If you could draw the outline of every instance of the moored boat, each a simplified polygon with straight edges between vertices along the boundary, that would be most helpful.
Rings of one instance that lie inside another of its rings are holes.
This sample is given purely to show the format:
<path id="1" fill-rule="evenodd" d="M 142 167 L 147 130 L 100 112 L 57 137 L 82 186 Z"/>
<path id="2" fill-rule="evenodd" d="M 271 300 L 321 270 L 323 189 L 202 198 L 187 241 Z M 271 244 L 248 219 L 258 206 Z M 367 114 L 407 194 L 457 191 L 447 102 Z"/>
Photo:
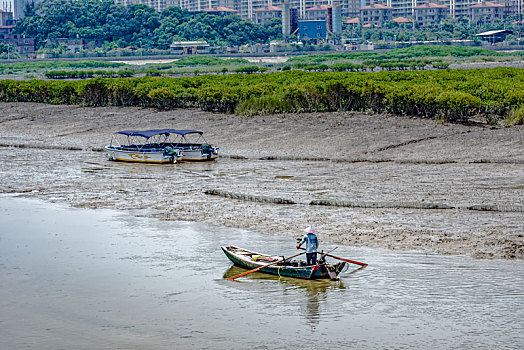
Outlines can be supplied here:
<path id="1" fill-rule="evenodd" d="M 313 265 L 307 266 L 305 261 L 294 259 L 285 259 L 281 256 L 272 256 L 259 253 L 248 250 L 231 245 L 221 247 L 225 254 L 235 265 L 251 270 L 273 263 L 273 265 L 261 269 L 260 272 L 286 277 L 290 277 L 304 279 L 333 279 L 333 274 L 338 276 L 347 263 L 341 262 L 335 264 L 321 263 L 317 265 Z"/>
<path id="2" fill-rule="evenodd" d="M 177 130 L 173 134 L 174 138 L 173 147 L 181 149 L 183 153 L 182 160 L 187 161 L 208 161 L 218 159 L 218 150 L 219 148 L 208 143 L 205 139 L 202 131 L 192 130 Z"/>
<path id="3" fill-rule="evenodd" d="M 169 129 L 157 129 L 153 130 L 126 130 L 113 133 L 110 145 L 105 147 L 109 160 L 133 162 L 152 163 L 174 163 L 182 159 L 183 153 L 181 149 L 174 147 L 173 143 L 169 140 L 171 134 L 177 130 Z"/>

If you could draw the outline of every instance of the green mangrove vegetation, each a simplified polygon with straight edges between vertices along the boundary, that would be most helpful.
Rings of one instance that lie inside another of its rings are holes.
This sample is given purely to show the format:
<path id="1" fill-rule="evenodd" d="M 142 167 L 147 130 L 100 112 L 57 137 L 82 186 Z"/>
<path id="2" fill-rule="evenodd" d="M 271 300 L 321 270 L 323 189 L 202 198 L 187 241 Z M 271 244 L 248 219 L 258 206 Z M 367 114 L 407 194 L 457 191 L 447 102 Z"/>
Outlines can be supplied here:
<path id="1" fill-rule="evenodd" d="M 521 62 L 524 57 L 523 52 L 514 52 L 508 53 L 473 47 L 441 46 L 424 45 L 397 49 L 386 52 L 354 52 L 320 55 L 306 55 L 292 57 L 285 62 L 279 63 L 254 63 L 242 58 L 223 58 L 199 55 L 182 57 L 165 63 L 151 63 L 139 65 L 128 63 L 97 60 L 69 61 L 65 60 L 0 63 L 0 75 L 4 77 L 63 79 L 83 79 L 99 76 L 140 76 L 144 75 L 159 76 L 175 76 L 201 74 L 243 73 L 262 72 L 271 72 L 293 70 L 346 72 L 388 70 L 414 70 L 443 69 L 447 68 L 452 64 L 463 64 L 467 63 L 509 61 Z M 259 66 L 258 70 L 252 67 Z M 103 74 L 105 70 L 109 72 Z"/>
<path id="2" fill-rule="evenodd" d="M 331 111 L 360 111 L 378 113 L 390 113 L 452 121 L 466 121 L 471 117 L 479 114 L 491 119 L 496 116 L 521 119 L 524 102 L 524 70 L 517 68 L 497 68 L 493 69 L 412 71 L 353 72 L 307 72 L 294 70 L 277 73 L 257 74 L 208 75 L 176 78 L 162 77 L 116 78 L 96 78 L 88 80 L 62 81 L 30 80 L 0 80 L 0 101 L 36 102 L 58 104 L 79 104 L 89 106 L 137 106 L 167 109 L 197 107 L 207 111 L 245 115 Z"/>
<path id="3" fill-rule="evenodd" d="M 286 63 L 296 69 L 304 69 L 310 71 L 324 71 L 328 70 L 343 71 L 373 70 L 377 67 L 384 70 L 397 70 L 435 68 L 440 69 L 447 68 L 452 63 L 496 61 L 520 61 L 524 56 L 524 52 L 499 52 L 483 48 L 459 46 L 420 45 L 396 49 L 385 52 L 353 52 L 318 55 L 314 54 L 290 58 Z"/>

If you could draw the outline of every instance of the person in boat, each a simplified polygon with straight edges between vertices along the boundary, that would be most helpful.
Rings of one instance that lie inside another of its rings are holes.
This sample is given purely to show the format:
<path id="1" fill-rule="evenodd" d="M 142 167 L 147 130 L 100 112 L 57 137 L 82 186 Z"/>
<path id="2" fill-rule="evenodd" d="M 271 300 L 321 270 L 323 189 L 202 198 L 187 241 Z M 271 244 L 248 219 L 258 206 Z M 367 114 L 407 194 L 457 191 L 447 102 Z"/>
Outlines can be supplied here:
<path id="1" fill-rule="evenodd" d="M 298 250 L 305 242 L 306 246 L 306 255 L 307 265 L 317 265 L 317 249 L 319 244 L 315 229 L 311 226 L 310 226 L 304 230 L 307 233 L 303 237 L 297 247 Z"/>

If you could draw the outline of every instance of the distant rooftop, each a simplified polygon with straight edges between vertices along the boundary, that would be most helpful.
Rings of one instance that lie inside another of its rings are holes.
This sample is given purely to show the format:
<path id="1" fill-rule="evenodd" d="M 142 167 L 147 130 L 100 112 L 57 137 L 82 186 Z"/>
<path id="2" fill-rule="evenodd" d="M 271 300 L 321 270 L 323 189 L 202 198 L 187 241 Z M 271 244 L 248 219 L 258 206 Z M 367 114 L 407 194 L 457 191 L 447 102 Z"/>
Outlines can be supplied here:
<path id="1" fill-rule="evenodd" d="M 481 1 L 483 2 L 470 6 L 472 8 L 483 8 L 500 7 L 504 7 L 504 5 L 491 2 L 487 1 Z"/>
<path id="2" fill-rule="evenodd" d="M 393 7 L 388 6 L 380 4 L 370 4 L 370 5 L 359 8 L 362 10 L 380 9 L 385 9 L 383 10 L 389 9 L 393 9 Z"/>
<path id="3" fill-rule="evenodd" d="M 401 24 L 406 23 L 412 23 L 412 20 L 408 18 L 404 17 L 395 17 L 397 18 L 393 18 L 392 20 L 397 23 Z"/>
<path id="4" fill-rule="evenodd" d="M 226 12 L 237 13 L 238 11 L 234 9 L 228 7 L 218 6 L 219 7 L 215 7 L 203 10 L 205 12 Z"/>
<path id="5" fill-rule="evenodd" d="M 263 12 L 278 11 L 282 11 L 282 8 L 278 6 L 273 6 L 269 5 L 271 6 L 265 6 L 261 8 L 254 9 L 253 11 L 256 12 Z"/>
<path id="6" fill-rule="evenodd" d="M 429 3 L 424 4 L 414 7 L 416 9 L 433 8 L 438 8 L 445 9 L 449 8 L 447 6 L 436 3 L 429 2 Z"/>
<path id="7" fill-rule="evenodd" d="M 477 34 L 475 35 L 477 36 L 491 36 L 501 34 L 512 34 L 513 32 L 514 31 L 503 29 L 501 30 L 494 30 L 481 33 Z"/>
<path id="8" fill-rule="evenodd" d="M 310 8 L 307 8 L 306 11 L 315 11 L 322 10 L 326 10 L 330 7 L 327 5 L 317 5 Z"/>

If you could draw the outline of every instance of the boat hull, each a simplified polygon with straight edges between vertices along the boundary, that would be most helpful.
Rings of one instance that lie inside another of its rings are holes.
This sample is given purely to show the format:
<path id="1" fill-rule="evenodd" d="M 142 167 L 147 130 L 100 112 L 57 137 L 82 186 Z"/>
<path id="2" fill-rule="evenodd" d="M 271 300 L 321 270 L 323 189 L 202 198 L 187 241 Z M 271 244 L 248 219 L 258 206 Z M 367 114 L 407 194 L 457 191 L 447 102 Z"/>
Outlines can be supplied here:
<path id="1" fill-rule="evenodd" d="M 209 161 L 214 160 L 218 158 L 218 153 L 216 152 L 205 152 L 200 149 L 191 150 L 183 149 L 182 160 L 185 161 Z"/>
<path id="2" fill-rule="evenodd" d="M 324 265 L 302 266 L 282 266 L 278 264 L 266 267 L 258 272 L 260 272 L 285 277 L 304 279 L 331 279 L 331 278 L 327 270 L 329 267 L 337 276 L 341 272 L 345 265 L 345 262 L 341 262 L 333 265 Z M 237 266 L 248 269 L 254 269 L 269 263 L 270 262 L 253 261 L 252 256 L 264 256 L 261 254 L 245 250 L 234 246 L 223 246 L 222 249 L 227 257 Z M 244 252 L 246 253 L 239 253 L 239 251 Z"/>
<path id="3" fill-rule="evenodd" d="M 155 151 L 152 150 L 144 152 L 123 150 L 111 147 L 105 147 L 105 150 L 110 160 L 119 161 L 131 162 L 146 163 L 174 163 L 182 159 L 182 157 L 177 155 L 166 155 L 163 150 Z"/>

